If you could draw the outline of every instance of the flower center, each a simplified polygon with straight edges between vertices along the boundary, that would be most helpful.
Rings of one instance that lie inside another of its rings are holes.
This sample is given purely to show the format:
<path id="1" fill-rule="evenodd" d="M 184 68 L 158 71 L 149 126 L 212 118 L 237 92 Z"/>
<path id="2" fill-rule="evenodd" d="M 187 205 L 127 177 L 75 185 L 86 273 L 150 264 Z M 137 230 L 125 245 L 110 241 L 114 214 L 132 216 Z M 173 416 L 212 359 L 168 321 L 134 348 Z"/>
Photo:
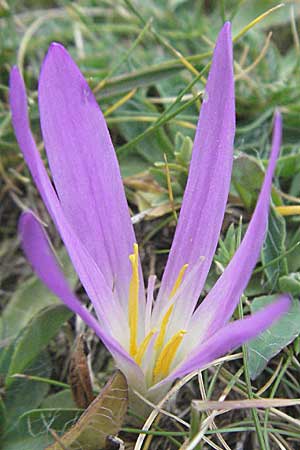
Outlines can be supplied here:
<path id="1" fill-rule="evenodd" d="M 173 336 L 167 343 L 162 350 L 156 362 L 153 372 L 153 379 L 154 383 L 167 376 L 172 362 L 176 354 L 178 347 L 179 347 L 186 332 L 185 330 L 181 330 L 176 333 Z"/>
<path id="2" fill-rule="evenodd" d="M 180 330 L 173 335 L 164 346 L 168 324 L 174 307 L 174 302 L 168 308 L 160 324 L 159 331 L 155 328 L 151 329 L 140 344 L 138 346 L 138 329 L 139 307 L 139 273 L 138 250 L 138 245 L 136 242 L 133 247 L 133 253 L 129 257 L 132 267 L 132 274 L 129 289 L 129 295 L 128 318 L 130 335 L 129 350 L 130 355 L 134 358 L 137 364 L 141 365 L 145 354 L 154 335 L 157 334 L 155 340 L 154 349 L 156 354 L 152 378 L 154 383 L 167 376 L 178 349 L 186 332 L 185 330 Z M 182 282 L 184 274 L 189 264 L 185 264 L 181 269 L 172 289 L 169 298 L 172 299 L 176 293 Z"/>
<path id="3" fill-rule="evenodd" d="M 187 268 L 188 268 L 188 264 L 184 264 L 181 269 L 180 268 L 179 274 L 175 282 L 170 295 L 170 300 L 175 295 L 182 282 L 183 278 L 184 275 Z"/>

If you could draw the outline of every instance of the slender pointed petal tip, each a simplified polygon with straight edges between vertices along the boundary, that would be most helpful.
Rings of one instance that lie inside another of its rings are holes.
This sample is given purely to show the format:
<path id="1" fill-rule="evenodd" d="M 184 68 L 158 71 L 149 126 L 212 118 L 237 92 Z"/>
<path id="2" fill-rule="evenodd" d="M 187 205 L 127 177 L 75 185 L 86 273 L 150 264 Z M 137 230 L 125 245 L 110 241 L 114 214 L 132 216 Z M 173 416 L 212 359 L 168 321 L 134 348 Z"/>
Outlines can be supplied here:
<path id="1" fill-rule="evenodd" d="M 66 48 L 61 43 L 54 41 L 49 45 L 49 46 L 48 50 L 44 58 L 41 68 L 41 75 L 44 70 L 45 66 L 48 64 L 55 64 L 56 61 L 60 62 L 60 58 L 71 59 L 70 55 Z"/>
<path id="2" fill-rule="evenodd" d="M 54 50 L 59 49 L 63 51 L 67 52 L 67 51 L 64 46 L 61 43 L 54 41 L 50 44 L 49 49 L 50 51 Z"/>
<path id="3" fill-rule="evenodd" d="M 203 262 L 190 280 L 188 288 L 181 298 L 190 298 L 182 307 L 178 304 L 176 315 L 186 317 L 186 308 L 192 311 L 203 288 L 217 245 L 225 211 L 230 184 L 233 156 L 233 148 L 235 129 L 235 112 L 233 58 L 231 32 L 231 23 L 226 23 L 219 34 L 213 54 L 212 62 L 205 89 L 206 94 L 202 104 L 194 142 L 189 174 L 175 235 L 163 277 L 160 291 L 155 307 L 155 318 L 161 308 L 162 299 L 167 297 L 183 265 L 189 264 L 185 277 L 187 278 L 193 266 L 199 261 L 199 257 L 203 256 Z"/>
<path id="4" fill-rule="evenodd" d="M 41 70 L 39 81 L 38 94 L 41 128 L 53 181 L 65 216 L 93 260 L 101 270 L 108 287 L 114 287 L 121 302 L 126 303 L 127 287 L 131 274 L 131 269 L 128 257 L 132 250 L 135 240 L 117 159 L 105 120 L 94 95 L 79 69 L 68 52 L 61 44 L 53 43 L 49 49 Z"/>
<path id="5" fill-rule="evenodd" d="M 275 118 L 282 119 L 282 117 L 280 109 L 277 107 L 276 106 L 275 113 Z"/>
<path id="6" fill-rule="evenodd" d="M 15 65 L 11 68 L 10 73 L 10 88 L 13 82 L 14 82 L 14 78 L 15 78 L 17 72 L 19 72 L 19 70 L 17 66 L 18 65 Z"/>
<path id="7" fill-rule="evenodd" d="M 217 44 L 226 45 L 229 47 L 227 48 L 231 50 L 232 46 L 231 26 L 231 22 L 227 21 L 228 22 L 225 22 L 220 32 L 219 33 L 217 41 Z"/>

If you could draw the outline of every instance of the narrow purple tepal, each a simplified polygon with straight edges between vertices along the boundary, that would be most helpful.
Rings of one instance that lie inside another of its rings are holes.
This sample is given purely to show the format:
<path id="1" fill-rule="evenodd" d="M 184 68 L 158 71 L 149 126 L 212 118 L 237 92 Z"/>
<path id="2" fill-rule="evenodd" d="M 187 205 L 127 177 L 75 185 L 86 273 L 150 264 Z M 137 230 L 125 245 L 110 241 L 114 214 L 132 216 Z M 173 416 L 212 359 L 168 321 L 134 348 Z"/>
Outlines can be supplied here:
<path id="1" fill-rule="evenodd" d="M 174 380 L 206 365 L 261 333 L 290 308 L 289 295 L 280 295 L 274 303 L 243 320 L 229 321 L 248 282 L 259 255 L 266 231 L 273 174 L 281 144 L 281 118 L 279 112 L 275 114 L 272 148 L 269 163 L 256 207 L 246 233 L 234 257 L 201 304 L 197 307 L 198 298 L 204 286 L 218 242 L 230 186 L 235 128 L 235 107 L 232 45 L 230 24 L 226 22 L 219 34 L 214 52 L 196 132 L 189 174 L 177 227 L 159 291 L 154 300 L 155 277 L 150 275 L 146 294 L 144 286 L 136 240 L 130 217 L 116 156 L 105 121 L 93 94 L 75 63 L 62 45 L 54 43 L 50 46 L 40 74 L 38 94 L 41 128 L 52 179 L 48 175 L 33 138 L 30 128 L 24 83 L 17 68 L 12 68 L 10 82 L 10 100 L 14 130 L 20 147 L 38 190 L 63 241 L 82 284 L 94 308 L 95 316 L 78 300 L 65 279 L 53 254 L 40 221 L 29 211 L 22 214 L 19 225 L 23 249 L 38 276 L 64 303 L 91 327 L 111 353 L 117 365 L 127 377 L 129 387 L 154 402 L 161 398 Z"/>

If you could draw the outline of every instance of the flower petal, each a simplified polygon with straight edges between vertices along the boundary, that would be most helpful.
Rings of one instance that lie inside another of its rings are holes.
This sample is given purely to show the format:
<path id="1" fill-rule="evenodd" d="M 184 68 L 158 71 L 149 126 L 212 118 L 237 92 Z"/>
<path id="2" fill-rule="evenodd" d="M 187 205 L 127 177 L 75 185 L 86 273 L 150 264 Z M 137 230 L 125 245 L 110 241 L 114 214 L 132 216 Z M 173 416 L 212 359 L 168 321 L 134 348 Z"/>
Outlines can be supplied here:
<path id="1" fill-rule="evenodd" d="M 231 31 L 230 24 L 226 23 L 219 34 L 213 56 L 212 64 L 206 86 L 206 93 L 203 100 L 195 138 L 190 169 L 177 228 L 164 274 L 158 300 L 155 306 L 155 312 L 159 315 L 160 304 L 163 299 L 168 297 L 181 269 L 184 264 L 190 264 L 184 277 L 187 277 L 194 264 L 203 256 L 203 261 L 189 286 L 188 307 L 193 310 L 208 273 L 218 241 L 229 191 L 233 156 L 233 145 L 235 128 L 234 84 Z"/>
<path id="2" fill-rule="evenodd" d="M 264 238 L 267 226 L 270 197 L 272 185 L 272 178 L 275 168 L 278 155 L 280 150 L 282 126 L 280 113 L 278 111 L 275 116 L 271 156 L 263 184 L 256 207 L 246 233 L 239 248 L 221 276 L 194 314 L 191 323 L 191 332 L 193 335 L 195 344 L 201 339 L 212 334 L 226 323 L 233 313 L 243 292 L 247 285 L 259 255 Z"/>
<path id="3" fill-rule="evenodd" d="M 141 369 L 119 343 L 115 338 L 118 334 L 117 328 L 120 334 L 124 329 L 114 315 L 107 315 L 102 322 L 102 327 L 87 309 L 76 297 L 71 290 L 62 273 L 59 267 L 51 249 L 45 233 L 40 223 L 34 215 L 30 212 L 26 212 L 22 214 L 19 223 L 19 230 L 22 241 L 22 247 L 28 259 L 36 273 L 49 289 L 63 301 L 67 307 L 80 316 L 87 325 L 92 328 L 115 359 L 116 364 L 125 375 L 131 384 L 135 386 L 142 391 L 146 391 L 144 375 Z M 114 319 L 116 327 L 112 327 L 109 323 L 110 319 Z M 111 333 L 113 330 L 114 336 Z"/>
<path id="4" fill-rule="evenodd" d="M 35 182 L 45 204 L 65 244 L 76 271 L 85 289 L 95 308 L 97 315 L 102 318 L 113 311 L 115 317 L 124 322 L 124 316 L 117 301 L 114 297 L 111 290 L 107 285 L 102 274 L 89 254 L 75 234 L 64 215 L 59 201 L 51 183 L 33 138 L 30 128 L 27 107 L 27 101 L 24 83 L 17 67 L 14 67 L 11 72 L 10 81 L 10 101 L 13 125 L 18 143 Z"/>
<path id="5" fill-rule="evenodd" d="M 22 247 L 27 258 L 31 264 L 35 272 L 47 287 L 65 303 L 67 307 L 80 316 L 85 323 L 94 330 L 96 334 L 100 337 L 107 346 L 118 353 L 131 360 L 126 352 L 114 338 L 109 337 L 108 332 L 110 332 L 107 319 L 102 320 L 102 327 L 99 323 L 86 307 L 81 304 L 70 288 L 58 264 L 49 244 L 49 242 L 42 226 L 32 212 L 28 211 L 23 213 L 19 220 L 19 233 L 21 237 L 21 241 Z"/>
<path id="6" fill-rule="evenodd" d="M 252 315 L 244 319 L 232 322 L 224 326 L 207 340 L 198 346 L 186 360 L 186 361 L 173 371 L 169 377 L 163 381 L 169 381 L 201 368 L 210 362 L 224 355 L 228 352 L 238 347 L 247 341 L 255 337 L 268 328 L 285 313 L 288 311 L 291 305 L 291 296 L 283 294 L 275 302 Z M 187 335 L 187 342 L 189 339 L 189 335 Z"/>
<path id="7" fill-rule="evenodd" d="M 62 45 L 53 43 L 50 47 L 42 67 L 39 83 L 39 104 L 42 132 L 54 184 L 65 215 L 79 238 L 101 270 L 108 285 L 115 290 L 122 302 L 127 308 L 128 290 L 131 273 L 129 256 L 132 252 L 135 238 L 116 156 L 104 118 L 92 92 L 79 69 Z"/>

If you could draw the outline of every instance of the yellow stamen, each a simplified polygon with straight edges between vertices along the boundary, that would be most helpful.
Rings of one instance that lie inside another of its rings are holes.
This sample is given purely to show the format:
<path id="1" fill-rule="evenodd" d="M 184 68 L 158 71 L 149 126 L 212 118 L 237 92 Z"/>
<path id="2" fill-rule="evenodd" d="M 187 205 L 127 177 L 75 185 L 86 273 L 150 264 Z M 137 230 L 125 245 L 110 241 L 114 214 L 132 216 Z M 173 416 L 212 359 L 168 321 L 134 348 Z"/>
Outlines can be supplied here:
<path id="1" fill-rule="evenodd" d="M 153 373 L 154 382 L 157 382 L 161 378 L 163 378 L 168 375 L 169 370 L 172 362 L 176 354 L 178 348 L 181 343 L 183 338 L 186 333 L 186 330 L 180 330 L 169 340 L 161 352 L 159 357 L 156 363 L 154 368 Z"/>
<path id="2" fill-rule="evenodd" d="M 163 345 L 165 337 L 167 326 L 172 312 L 174 307 L 174 304 L 172 304 L 168 309 L 163 318 L 162 321 L 159 334 L 156 340 L 155 344 L 155 348 L 156 350 L 160 350 Z"/>
<path id="3" fill-rule="evenodd" d="M 138 365 L 141 365 L 142 361 L 143 358 L 149 344 L 152 337 L 156 332 L 157 330 L 155 329 L 151 329 L 144 339 L 140 345 L 135 356 L 135 360 Z"/>
<path id="4" fill-rule="evenodd" d="M 170 295 L 170 298 L 172 298 L 175 294 L 180 286 L 181 285 L 184 274 L 188 266 L 188 264 L 184 264 L 180 271 L 176 281 L 175 282 Z"/>
<path id="5" fill-rule="evenodd" d="M 130 346 L 129 351 L 130 355 L 134 357 L 137 351 L 137 344 L 138 322 L 138 311 L 139 289 L 139 278 L 138 255 L 138 244 L 134 243 L 134 253 L 129 256 L 130 261 L 132 265 L 132 276 L 130 281 L 129 292 L 129 297 L 128 316 L 130 332 Z"/>
<path id="6" fill-rule="evenodd" d="M 156 340 L 155 347 L 156 350 L 158 351 L 162 348 L 164 341 L 168 324 L 170 319 L 170 317 L 174 307 L 174 303 L 168 309 L 164 316 L 162 320 L 159 334 Z M 170 298 L 171 299 L 175 294 L 180 286 L 181 285 L 184 274 L 188 266 L 188 264 L 184 264 L 180 271 L 176 281 L 171 291 Z"/>
<path id="7" fill-rule="evenodd" d="M 298 215 L 300 214 L 300 205 L 291 205 L 289 206 L 281 206 L 275 207 L 275 209 L 279 214 L 283 216 Z"/>

